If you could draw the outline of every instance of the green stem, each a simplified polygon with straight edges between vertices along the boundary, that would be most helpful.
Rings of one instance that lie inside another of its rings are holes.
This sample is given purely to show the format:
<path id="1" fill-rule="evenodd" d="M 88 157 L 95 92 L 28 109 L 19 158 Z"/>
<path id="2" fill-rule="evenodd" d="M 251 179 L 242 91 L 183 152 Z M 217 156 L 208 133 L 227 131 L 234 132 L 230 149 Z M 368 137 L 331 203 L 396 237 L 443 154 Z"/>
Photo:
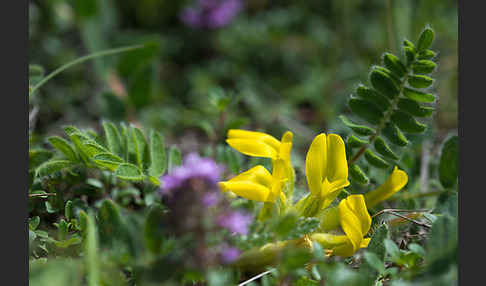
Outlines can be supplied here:
<path id="1" fill-rule="evenodd" d="M 94 53 L 81 57 L 66 64 L 62 66 L 55 70 L 45 77 L 35 85 L 29 91 L 29 95 L 34 94 L 34 92 L 51 79 L 55 76 L 68 68 L 80 63 L 84 62 L 88 60 L 104 56 L 109 55 L 120 53 L 137 49 L 144 47 L 144 45 L 133 45 L 135 46 L 130 46 L 112 49 Z"/>
<path id="2" fill-rule="evenodd" d="M 394 111 L 397 107 L 398 102 L 402 93 L 409 76 L 408 74 L 409 70 L 407 68 L 407 72 L 402 81 L 400 86 L 400 90 L 398 95 L 393 99 L 391 105 L 385 113 L 385 116 L 381 119 L 375 132 L 369 139 L 369 143 L 365 145 L 363 145 L 353 158 L 349 160 L 348 166 L 350 166 L 358 160 L 364 153 L 369 146 L 372 145 L 377 136 L 381 133 L 382 130 L 386 125 Z"/>

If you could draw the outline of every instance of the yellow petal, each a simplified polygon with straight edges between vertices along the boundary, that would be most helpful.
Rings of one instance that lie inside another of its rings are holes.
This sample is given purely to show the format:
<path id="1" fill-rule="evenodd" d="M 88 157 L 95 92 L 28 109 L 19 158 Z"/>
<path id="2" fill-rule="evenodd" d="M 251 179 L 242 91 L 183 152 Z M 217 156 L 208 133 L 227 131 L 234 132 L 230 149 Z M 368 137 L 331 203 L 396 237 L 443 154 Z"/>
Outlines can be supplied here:
<path id="1" fill-rule="evenodd" d="M 327 151 L 326 136 L 323 132 L 313 139 L 306 156 L 306 169 L 305 169 L 308 186 L 311 193 L 317 195 L 321 193 L 321 185 L 325 177 L 324 174 L 326 166 L 327 158 Z"/>
<path id="2" fill-rule="evenodd" d="M 364 239 L 363 239 L 360 245 L 360 248 L 367 248 L 371 239 L 372 238 L 366 238 Z"/>
<path id="3" fill-rule="evenodd" d="M 292 146 L 292 140 L 293 136 L 292 132 L 288 131 L 287 132 L 286 131 L 282 137 L 282 138 L 279 150 L 279 157 L 283 159 L 283 160 L 290 161 L 291 150 Z"/>
<path id="4" fill-rule="evenodd" d="M 274 137 L 268 134 L 261 132 L 251 131 L 239 129 L 230 129 L 227 134 L 227 138 L 230 139 L 248 139 L 254 141 L 258 141 L 265 144 L 270 146 L 272 148 L 277 152 L 279 151 L 280 147 L 280 141 L 278 140 Z"/>
<path id="5" fill-rule="evenodd" d="M 371 218 L 367 209 L 367 207 L 363 195 L 351 195 L 346 198 L 347 204 L 349 208 L 358 219 L 360 223 L 361 227 L 361 231 L 364 236 L 369 230 L 371 225 Z"/>
<path id="6" fill-rule="evenodd" d="M 326 233 L 315 233 L 310 235 L 310 238 L 314 241 L 318 242 L 324 249 L 334 249 L 335 247 L 343 245 L 349 242 L 349 240 L 347 236 L 343 235 L 337 235 Z"/>
<path id="7" fill-rule="evenodd" d="M 359 248 L 358 249 L 354 249 L 352 244 L 351 244 L 349 240 L 348 243 L 341 245 L 337 247 L 333 250 L 332 254 L 335 255 L 343 257 L 348 257 L 353 255 Z"/>
<path id="8" fill-rule="evenodd" d="M 277 154 L 277 150 L 271 146 L 263 142 L 250 139 L 227 139 L 226 142 L 233 148 L 246 155 L 250 156 L 259 157 L 276 158 Z"/>
<path id="9" fill-rule="evenodd" d="M 341 190 L 345 187 L 349 185 L 351 183 L 347 180 L 338 180 L 331 182 L 329 182 L 327 178 L 325 178 L 321 186 L 321 196 L 324 198 L 332 197 L 332 195 L 335 197 L 331 199 L 333 199 L 337 196 L 338 192 L 334 194 L 333 193 L 339 190 Z"/>
<path id="10" fill-rule="evenodd" d="M 263 202 L 266 201 L 270 193 L 270 189 L 262 185 L 253 182 L 247 181 L 236 181 L 234 182 L 228 181 L 224 182 L 219 182 L 218 184 L 222 190 L 229 190 L 237 195 L 245 198 L 250 200 L 261 201 Z"/>
<path id="11" fill-rule="evenodd" d="M 348 177 L 348 168 L 345 150 L 345 145 L 342 139 L 339 135 L 333 134 L 329 134 L 327 137 L 327 167 L 325 171 L 325 177 L 327 177 L 330 182 L 339 181 L 347 181 Z"/>
<path id="12" fill-rule="evenodd" d="M 273 179 L 271 174 L 262 165 L 258 165 L 236 176 L 229 180 L 229 182 L 244 181 L 251 181 L 262 185 L 270 188 Z"/>
<path id="13" fill-rule="evenodd" d="M 408 177 L 406 173 L 395 166 L 395 167 L 392 173 L 386 181 L 386 182 L 376 189 L 372 191 L 365 194 L 365 198 L 367 207 L 370 208 L 387 199 L 400 190 L 406 185 L 408 181 Z"/>
<path id="14" fill-rule="evenodd" d="M 350 196 L 348 198 L 344 199 L 339 203 L 338 208 L 341 226 L 346 235 L 350 240 L 353 247 L 353 251 L 356 251 L 359 247 L 363 238 L 363 233 L 360 220 L 358 216 L 354 213 L 352 200 L 348 200 Z"/>

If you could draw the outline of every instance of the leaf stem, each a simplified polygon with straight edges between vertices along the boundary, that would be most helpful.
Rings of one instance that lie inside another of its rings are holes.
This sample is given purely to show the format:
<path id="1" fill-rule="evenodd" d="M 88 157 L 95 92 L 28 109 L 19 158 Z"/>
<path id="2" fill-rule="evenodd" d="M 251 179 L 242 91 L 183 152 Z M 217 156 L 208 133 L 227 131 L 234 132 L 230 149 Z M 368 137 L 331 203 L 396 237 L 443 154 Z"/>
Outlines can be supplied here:
<path id="1" fill-rule="evenodd" d="M 369 143 L 365 145 L 364 144 L 361 148 L 352 159 L 351 158 L 347 166 L 350 166 L 358 160 L 364 153 L 369 146 L 373 143 L 376 138 L 381 132 L 390 118 L 397 106 L 400 96 L 402 93 L 406 83 L 408 79 L 408 70 L 407 68 L 407 72 L 402 81 L 398 95 L 393 99 L 391 105 L 385 113 L 385 116 L 381 119 L 375 132 L 369 139 Z"/>

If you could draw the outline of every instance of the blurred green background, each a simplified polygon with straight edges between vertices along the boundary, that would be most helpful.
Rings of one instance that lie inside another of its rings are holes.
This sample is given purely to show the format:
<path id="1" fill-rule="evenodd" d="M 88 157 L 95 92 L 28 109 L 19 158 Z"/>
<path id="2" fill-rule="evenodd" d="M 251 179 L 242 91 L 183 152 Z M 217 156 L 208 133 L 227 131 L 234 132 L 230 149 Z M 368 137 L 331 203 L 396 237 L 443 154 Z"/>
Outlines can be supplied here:
<path id="1" fill-rule="evenodd" d="M 336 116 L 348 112 L 347 99 L 359 83 L 366 83 L 370 65 L 381 63 L 380 55 L 387 50 L 402 55 L 398 48 L 405 37 L 415 41 L 425 25 L 430 24 L 436 33 L 436 40 L 432 48 L 439 52 L 435 88 L 438 95 L 437 112 L 433 118 L 432 131 L 437 133 L 437 142 L 441 142 L 445 135 L 457 128 L 457 43 L 458 39 L 457 0 L 330 0 L 284 1 L 252 0 L 244 1 L 244 8 L 229 25 L 218 29 L 197 29 L 185 26 L 179 15 L 193 1 L 153 0 L 40 0 L 29 2 L 29 63 L 41 65 L 48 72 L 78 57 L 101 50 L 135 44 L 146 44 L 144 49 L 102 58 L 79 65 L 65 71 L 46 84 L 30 101 L 30 107 L 39 110 L 32 128 L 34 134 L 61 134 L 61 126 L 68 124 L 99 129 L 100 119 L 129 122 L 146 127 L 154 127 L 165 135 L 169 142 L 179 144 L 183 152 L 201 148 L 201 144 L 223 142 L 227 128 L 243 128 L 259 130 L 278 136 L 288 129 L 294 131 L 296 147 L 304 151 L 317 132 L 347 132 Z M 219 108 L 228 101 L 230 105 L 223 113 Z"/>

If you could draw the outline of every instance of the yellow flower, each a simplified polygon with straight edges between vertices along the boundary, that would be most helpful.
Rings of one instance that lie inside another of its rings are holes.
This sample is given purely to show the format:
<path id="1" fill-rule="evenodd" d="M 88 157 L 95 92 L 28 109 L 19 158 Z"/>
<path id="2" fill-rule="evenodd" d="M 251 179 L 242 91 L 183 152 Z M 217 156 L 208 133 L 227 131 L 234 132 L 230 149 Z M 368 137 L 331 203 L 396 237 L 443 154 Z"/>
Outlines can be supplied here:
<path id="1" fill-rule="evenodd" d="M 400 190 L 407 184 L 408 180 L 408 176 L 404 171 L 399 169 L 395 165 L 393 172 L 385 182 L 381 186 L 374 190 L 365 194 L 365 198 L 367 207 L 370 208 L 387 199 Z"/>
<path id="2" fill-rule="evenodd" d="M 270 135 L 260 132 L 251 131 L 236 129 L 230 129 L 227 134 L 228 139 L 226 141 L 230 146 L 242 153 L 249 156 L 271 158 L 272 160 L 281 159 L 285 161 L 290 161 L 290 152 L 292 145 L 293 134 L 289 131 L 285 132 L 281 141 Z"/>
<path id="3" fill-rule="evenodd" d="M 340 135 L 332 134 L 327 135 L 323 133 L 315 137 L 310 146 L 306 158 L 306 176 L 309 189 L 311 194 L 297 203 L 297 207 L 305 216 L 313 216 L 319 211 L 327 207 L 334 199 L 342 189 L 350 184 L 348 180 L 348 168 L 345 150 L 345 145 Z"/>
<path id="4" fill-rule="evenodd" d="M 339 221 L 342 229 L 346 235 L 339 235 L 328 233 L 315 233 L 311 235 L 311 239 L 316 241 L 321 244 L 324 249 L 329 250 L 331 254 L 346 257 L 353 255 L 358 249 L 368 247 L 370 238 L 364 238 L 371 226 L 371 218 L 367 210 L 366 204 L 363 195 L 351 195 L 339 202 L 338 209 Z"/>
<path id="5" fill-rule="evenodd" d="M 285 167 L 283 159 L 277 159 L 274 164 L 273 174 L 270 174 L 263 166 L 258 165 L 250 169 L 227 181 L 219 182 L 218 184 L 222 191 L 230 191 L 237 195 L 250 200 L 265 202 L 274 202 L 279 197 L 284 204 L 286 200 L 286 198 L 282 190 L 287 180 L 285 173 Z"/>
<path id="6" fill-rule="evenodd" d="M 286 190 L 286 194 L 290 200 L 293 193 L 294 181 L 294 171 L 290 161 L 293 135 L 290 131 L 285 132 L 280 142 L 274 137 L 265 133 L 238 129 L 230 129 L 227 134 L 227 138 L 226 142 L 233 148 L 242 153 L 249 156 L 271 158 L 274 169 L 277 160 L 282 160 L 283 165 L 285 168 L 284 176 L 288 181 L 288 187 Z"/>
<path id="7" fill-rule="evenodd" d="M 364 196 L 367 208 L 371 208 L 375 206 L 379 203 L 387 199 L 400 190 L 405 186 L 408 180 L 408 177 L 406 173 L 395 166 L 393 171 L 384 184 L 380 185 L 377 189 L 367 193 Z M 321 222 L 320 227 L 322 231 L 327 231 L 335 229 L 339 226 L 339 218 L 338 211 L 337 207 L 331 207 L 326 209 L 318 215 Z"/>

